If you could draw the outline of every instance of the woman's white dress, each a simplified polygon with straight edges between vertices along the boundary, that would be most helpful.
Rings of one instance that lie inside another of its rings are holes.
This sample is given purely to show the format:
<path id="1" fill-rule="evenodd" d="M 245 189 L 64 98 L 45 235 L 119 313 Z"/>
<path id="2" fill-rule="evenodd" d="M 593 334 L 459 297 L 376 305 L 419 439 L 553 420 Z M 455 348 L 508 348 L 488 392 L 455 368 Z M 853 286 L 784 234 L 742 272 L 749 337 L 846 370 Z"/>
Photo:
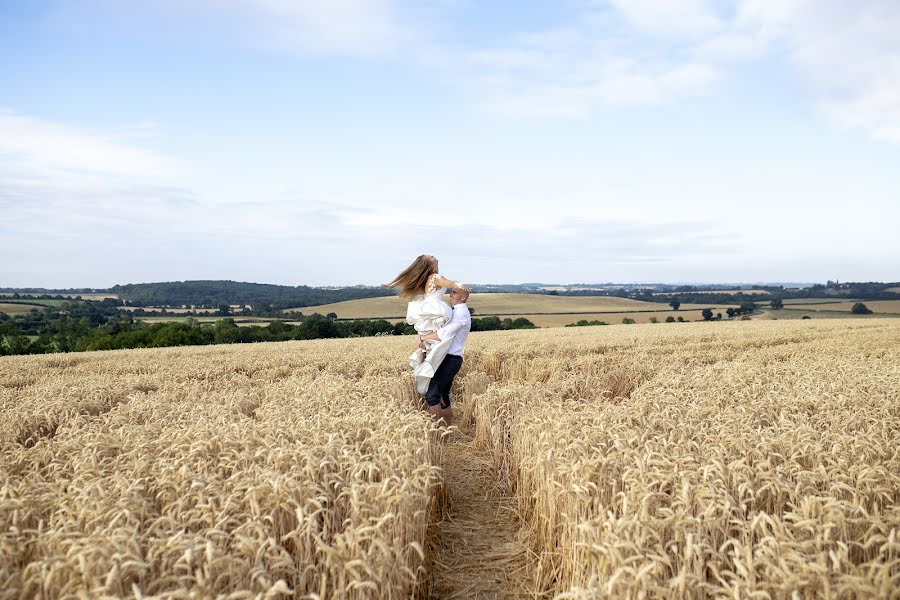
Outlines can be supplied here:
<path id="1" fill-rule="evenodd" d="M 440 275 L 434 275 L 429 281 L 425 295 L 409 302 L 407 312 L 407 323 L 414 326 L 418 333 L 423 334 L 436 331 L 445 325 L 452 316 L 452 309 L 448 303 L 442 300 L 448 288 L 438 288 L 434 286 L 434 281 Z M 415 351 L 409 358 L 409 363 L 412 368 L 417 389 L 420 394 L 425 394 L 435 372 L 445 357 L 452 342 L 452 338 L 442 341 L 432 341 L 426 342 L 429 346 L 427 352 L 420 350 Z"/>

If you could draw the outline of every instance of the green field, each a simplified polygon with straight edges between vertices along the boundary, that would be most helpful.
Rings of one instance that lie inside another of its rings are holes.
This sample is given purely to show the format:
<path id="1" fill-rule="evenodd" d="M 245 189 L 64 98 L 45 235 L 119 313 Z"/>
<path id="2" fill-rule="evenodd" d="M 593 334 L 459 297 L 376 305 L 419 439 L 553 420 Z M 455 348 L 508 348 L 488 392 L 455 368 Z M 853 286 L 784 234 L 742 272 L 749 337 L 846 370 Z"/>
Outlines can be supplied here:
<path id="1" fill-rule="evenodd" d="M 900 314 L 900 300 L 876 300 L 866 301 L 851 300 L 849 301 L 836 302 L 802 303 L 793 303 L 789 305 L 789 310 L 829 311 L 847 313 L 851 311 L 853 306 L 858 302 L 861 302 L 874 313 L 883 314 Z"/>
<path id="2" fill-rule="evenodd" d="M 2 304 L 16 304 L 37 306 L 41 307 L 50 306 L 60 306 L 67 302 L 67 300 L 37 299 L 12 299 L 14 298 L 2 297 Z"/>
<path id="3" fill-rule="evenodd" d="M 845 302 L 845 300 L 843 300 L 832 298 L 794 298 L 790 299 L 783 299 L 783 305 L 804 304 L 802 305 L 811 304 L 831 304 Z M 768 304 L 768 300 L 762 303 Z"/>
<path id="4" fill-rule="evenodd" d="M 805 316 L 811 318 L 839 318 L 877 316 L 889 317 L 900 316 L 900 300 L 866 300 L 826 298 L 814 298 L 808 299 L 799 298 L 784 300 L 784 308 L 780 310 L 773 310 L 769 308 L 769 301 L 756 303 L 763 310 L 763 314 L 756 318 L 787 319 L 800 319 Z M 853 305 L 860 301 L 873 311 L 873 315 L 856 315 L 851 312 Z"/>

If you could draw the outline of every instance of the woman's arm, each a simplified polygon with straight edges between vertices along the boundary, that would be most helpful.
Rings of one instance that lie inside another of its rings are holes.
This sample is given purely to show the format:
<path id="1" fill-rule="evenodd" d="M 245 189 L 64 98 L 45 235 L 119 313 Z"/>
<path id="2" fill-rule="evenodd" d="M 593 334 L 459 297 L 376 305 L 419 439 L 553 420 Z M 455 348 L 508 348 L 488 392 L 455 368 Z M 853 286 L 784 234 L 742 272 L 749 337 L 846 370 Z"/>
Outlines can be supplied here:
<path id="1" fill-rule="evenodd" d="M 455 289 L 462 289 L 467 291 L 471 291 L 469 286 L 459 282 L 450 280 L 439 275 L 434 278 L 435 287 L 441 287 Z"/>

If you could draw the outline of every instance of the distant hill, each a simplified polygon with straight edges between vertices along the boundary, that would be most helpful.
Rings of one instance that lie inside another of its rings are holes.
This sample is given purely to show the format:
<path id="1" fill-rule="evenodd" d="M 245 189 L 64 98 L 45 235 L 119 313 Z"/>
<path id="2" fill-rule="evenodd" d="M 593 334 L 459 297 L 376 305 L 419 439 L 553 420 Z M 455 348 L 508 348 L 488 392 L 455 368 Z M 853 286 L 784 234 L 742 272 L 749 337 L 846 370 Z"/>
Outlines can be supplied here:
<path id="1" fill-rule="evenodd" d="M 216 307 L 223 304 L 229 305 L 270 306 L 274 309 L 310 306 L 350 300 L 394 295 L 394 291 L 378 287 L 359 286 L 339 288 L 324 288 L 238 282 L 227 280 L 206 280 L 200 281 L 166 282 L 117 285 L 109 289 L 110 293 L 118 294 L 121 298 L 136 306 L 177 306 L 186 305 Z"/>

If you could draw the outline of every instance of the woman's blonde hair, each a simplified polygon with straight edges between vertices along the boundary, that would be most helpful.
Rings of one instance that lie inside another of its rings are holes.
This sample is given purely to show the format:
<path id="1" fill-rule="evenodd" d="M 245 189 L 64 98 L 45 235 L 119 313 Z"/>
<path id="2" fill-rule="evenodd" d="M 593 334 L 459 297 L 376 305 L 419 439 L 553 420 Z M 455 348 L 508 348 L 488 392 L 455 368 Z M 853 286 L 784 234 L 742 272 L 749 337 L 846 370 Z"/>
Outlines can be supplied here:
<path id="1" fill-rule="evenodd" d="M 406 299 L 412 299 L 425 293 L 430 276 L 436 272 L 434 266 L 433 257 L 429 255 L 420 255 L 390 283 L 387 286 L 398 290 L 400 297 Z"/>

